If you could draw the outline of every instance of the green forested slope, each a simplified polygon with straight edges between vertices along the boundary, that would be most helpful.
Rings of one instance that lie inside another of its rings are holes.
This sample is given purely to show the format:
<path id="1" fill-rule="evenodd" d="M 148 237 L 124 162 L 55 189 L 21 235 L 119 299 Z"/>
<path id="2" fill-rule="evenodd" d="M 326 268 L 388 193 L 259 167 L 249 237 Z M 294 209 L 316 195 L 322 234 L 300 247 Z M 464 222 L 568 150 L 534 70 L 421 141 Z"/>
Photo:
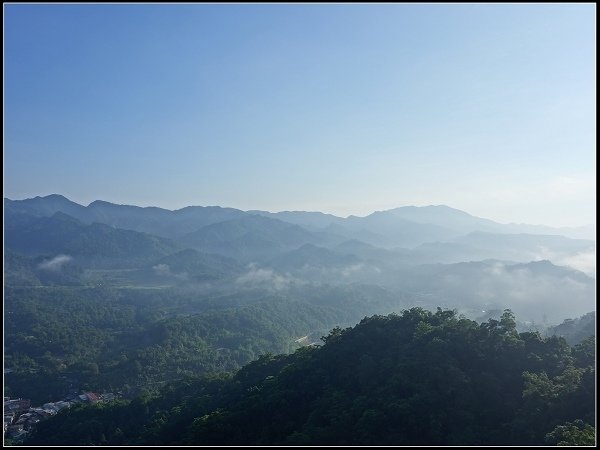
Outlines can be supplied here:
<path id="1" fill-rule="evenodd" d="M 375 316 L 364 320 L 352 329 L 335 329 L 325 338 L 322 347 L 305 347 L 288 356 L 264 356 L 241 369 L 232 377 L 189 379 L 167 386 L 159 394 L 143 396 L 133 401 L 73 410 L 41 423 L 32 443 L 90 444 L 95 443 L 122 444 L 360 444 L 420 445 L 538 444 L 563 442 L 588 443 L 594 434 L 591 425 L 595 422 L 594 353 L 593 337 L 571 349 L 563 338 L 552 337 L 545 339 L 536 333 L 516 333 L 514 317 L 508 310 L 499 321 L 491 319 L 481 324 L 457 316 L 454 312 L 438 310 L 436 314 L 415 307 L 399 315 Z"/>

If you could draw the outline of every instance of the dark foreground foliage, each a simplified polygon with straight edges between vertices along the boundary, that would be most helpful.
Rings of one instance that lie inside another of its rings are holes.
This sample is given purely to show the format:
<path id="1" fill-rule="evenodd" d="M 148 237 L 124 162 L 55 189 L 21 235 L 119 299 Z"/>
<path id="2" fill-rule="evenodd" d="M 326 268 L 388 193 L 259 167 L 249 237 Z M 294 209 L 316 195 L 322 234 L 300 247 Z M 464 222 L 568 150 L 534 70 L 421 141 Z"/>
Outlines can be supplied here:
<path id="1" fill-rule="evenodd" d="M 507 310 L 500 319 L 480 324 L 439 308 L 436 314 L 414 307 L 401 314 L 366 318 L 353 328 L 335 329 L 325 338 L 322 347 L 304 347 L 289 355 L 265 355 L 242 368 L 233 377 L 191 378 L 166 386 L 159 394 L 143 395 L 135 400 L 73 409 L 41 423 L 30 444 L 136 444 L 140 445 L 189 444 L 298 444 L 483 445 L 590 444 L 595 435 L 595 350 L 593 337 L 572 348 L 560 337 L 543 338 L 537 333 L 517 333 L 513 314 Z"/>

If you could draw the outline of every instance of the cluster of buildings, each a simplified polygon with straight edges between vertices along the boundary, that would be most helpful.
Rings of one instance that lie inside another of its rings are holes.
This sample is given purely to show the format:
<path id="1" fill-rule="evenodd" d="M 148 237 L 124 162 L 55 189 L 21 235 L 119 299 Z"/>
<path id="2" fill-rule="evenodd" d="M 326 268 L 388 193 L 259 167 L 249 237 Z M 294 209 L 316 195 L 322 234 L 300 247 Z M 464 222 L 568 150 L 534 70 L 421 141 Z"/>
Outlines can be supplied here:
<path id="1" fill-rule="evenodd" d="M 99 394 L 92 392 L 85 392 L 79 395 L 75 392 L 70 393 L 66 398 L 60 401 L 46 403 L 42 406 L 38 407 L 31 407 L 31 403 L 29 399 L 12 399 L 8 397 L 4 397 L 4 437 L 14 440 L 23 440 L 27 435 L 38 422 L 78 403 L 86 403 L 109 402 L 116 398 L 115 394 L 111 393 Z"/>
<path id="2" fill-rule="evenodd" d="M 18 424 L 16 423 L 20 418 L 20 416 L 26 413 L 30 410 L 30 399 L 11 399 L 8 397 L 4 397 L 4 436 L 14 439 L 21 439 L 26 433 L 22 422 Z"/>

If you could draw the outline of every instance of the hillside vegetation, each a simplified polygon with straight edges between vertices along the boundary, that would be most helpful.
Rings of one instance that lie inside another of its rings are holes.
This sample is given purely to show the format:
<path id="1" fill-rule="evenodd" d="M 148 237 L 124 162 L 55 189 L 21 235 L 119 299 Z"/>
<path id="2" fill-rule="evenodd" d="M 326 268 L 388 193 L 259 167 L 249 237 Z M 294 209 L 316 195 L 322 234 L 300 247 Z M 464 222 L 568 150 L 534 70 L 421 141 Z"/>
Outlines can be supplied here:
<path id="1" fill-rule="evenodd" d="M 559 337 L 542 338 L 538 333 L 517 333 L 513 314 L 506 310 L 501 318 L 480 324 L 440 309 L 435 313 L 412 307 L 401 314 L 366 318 L 353 328 L 336 328 L 323 338 L 323 346 L 303 347 L 290 355 L 265 355 L 241 369 L 232 377 L 192 378 L 167 386 L 157 394 L 143 396 L 133 401 L 76 409 L 39 424 L 37 435 L 30 442 L 36 444 L 183 444 L 192 445 L 273 444 L 502 445 L 537 445 L 562 442 L 593 444 L 595 359 L 593 337 L 572 348 Z"/>

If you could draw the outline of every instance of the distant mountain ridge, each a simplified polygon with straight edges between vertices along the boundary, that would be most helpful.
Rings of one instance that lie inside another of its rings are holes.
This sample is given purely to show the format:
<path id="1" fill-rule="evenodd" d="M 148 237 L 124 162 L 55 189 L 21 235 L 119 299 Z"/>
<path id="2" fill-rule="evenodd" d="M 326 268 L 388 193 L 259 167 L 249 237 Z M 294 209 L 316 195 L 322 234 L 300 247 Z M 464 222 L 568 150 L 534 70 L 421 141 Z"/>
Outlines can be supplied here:
<path id="1" fill-rule="evenodd" d="M 25 213 L 37 216 L 50 216 L 57 212 L 65 213 L 87 224 L 98 222 L 119 228 L 148 233 L 167 238 L 177 238 L 207 225 L 228 220 L 244 217 L 248 214 L 237 209 L 214 206 L 203 207 L 199 206 L 192 206 L 173 211 L 156 207 L 142 207 L 130 205 L 120 205 L 100 200 L 94 201 L 86 207 L 71 201 L 60 195 L 50 195 L 45 197 L 39 197 L 23 200 L 15 200 L 5 199 L 4 206 L 5 211 Z"/>
<path id="2" fill-rule="evenodd" d="M 374 263 L 379 269 L 396 271 L 402 264 L 451 263 L 490 259 L 498 259 L 519 262 L 548 259 L 559 265 L 569 265 L 591 275 L 595 275 L 595 241 L 561 236 L 558 229 L 525 225 L 501 224 L 443 205 L 420 207 L 410 206 L 375 212 L 365 217 L 351 216 L 344 218 L 318 212 L 287 211 L 275 213 L 254 210 L 246 211 L 231 208 L 192 206 L 173 211 L 161 208 L 120 205 L 97 200 L 84 207 L 57 194 L 23 200 L 5 199 L 4 208 L 5 230 L 8 246 L 14 246 L 13 238 L 43 219 L 59 214 L 65 215 L 61 231 L 68 232 L 68 216 L 83 225 L 101 224 L 124 231 L 128 230 L 171 241 L 178 250 L 192 248 L 203 253 L 212 253 L 236 259 L 240 263 L 266 263 L 308 244 L 347 254 L 353 254 Z M 47 230 L 39 236 L 33 236 L 30 244 L 38 241 L 38 254 L 49 251 L 47 239 L 56 240 Z M 347 241 L 354 242 L 352 250 L 337 247 Z M 325 253 L 316 251 L 323 259 L 317 265 L 326 266 Z M 154 260 L 170 253 L 154 254 Z M 523 234 L 523 228 L 531 232 Z M 361 247 L 361 243 L 373 248 Z"/>
<path id="3" fill-rule="evenodd" d="M 573 238 L 595 239 L 595 225 L 587 225 L 580 227 L 565 227 L 557 228 L 539 225 L 517 224 L 503 224 L 487 219 L 477 217 L 463 211 L 443 205 L 418 206 L 405 206 L 383 211 L 377 211 L 364 217 L 352 216 L 345 218 L 320 212 L 293 211 L 271 212 L 256 210 L 243 211 L 238 209 L 215 206 L 190 206 L 176 210 L 171 210 L 155 207 L 142 207 L 130 205 L 123 205 L 97 200 L 85 206 L 73 202 L 62 195 L 54 194 L 48 196 L 19 200 L 4 199 L 4 208 L 39 216 L 47 216 L 59 211 L 72 216 L 85 223 L 100 222 L 117 227 L 150 233 L 165 237 L 176 238 L 195 231 L 203 226 L 253 215 L 258 215 L 298 225 L 312 231 L 326 229 L 333 225 L 342 226 L 354 234 L 366 229 L 375 234 L 400 225 L 408 226 L 427 234 L 427 240 L 420 239 L 411 241 L 412 246 L 417 246 L 426 241 L 444 240 L 474 231 L 514 234 L 522 233 L 533 234 L 551 234 L 562 235 Z M 402 245 L 416 235 L 416 230 L 390 239 L 389 245 Z M 357 237 L 353 235 L 345 237 L 352 239 Z"/>
<path id="4" fill-rule="evenodd" d="M 520 233 L 535 234 L 562 235 L 577 239 L 595 239 L 595 225 L 586 225 L 579 227 L 553 227 L 541 225 L 519 224 L 512 223 L 504 224 L 487 219 L 474 216 L 466 212 L 444 205 L 419 206 L 407 206 L 381 211 L 376 211 L 366 216 L 362 217 L 352 215 L 346 218 L 318 212 L 288 211 L 274 213 L 263 211 L 253 210 L 252 213 L 259 214 L 314 228 L 321 228 L 331 226 L 341 226 L 349 228 L 355 231 L 366 228 L 378 232 L 371 227 L 374 225 L 379 228 L 401 223 L 401 221 L 411 222 L 415 224 L 425 224 L 432 227 L 431 231 L 439 233 L 439 238 L 445 238 L 449 234 L 464 234 L 474 231 L 482 231 L 498 233 L 516 234 Z M 440 227 L 436 231 L 435 227 Z"/>
<path id="5" fill-rule="evenodd" d="M 184 245 L 207 252 L 217 252 L 243 260 L 247 260 L 271 258 L 282 251 L 291 250 L 307 243 L 317 243 L 322 240 L 321 237 L 297 225 L 279 220 L 256 215 L 248 215 L 240 218 L 207 225 L 182 237 L 179 241 Z"/>

